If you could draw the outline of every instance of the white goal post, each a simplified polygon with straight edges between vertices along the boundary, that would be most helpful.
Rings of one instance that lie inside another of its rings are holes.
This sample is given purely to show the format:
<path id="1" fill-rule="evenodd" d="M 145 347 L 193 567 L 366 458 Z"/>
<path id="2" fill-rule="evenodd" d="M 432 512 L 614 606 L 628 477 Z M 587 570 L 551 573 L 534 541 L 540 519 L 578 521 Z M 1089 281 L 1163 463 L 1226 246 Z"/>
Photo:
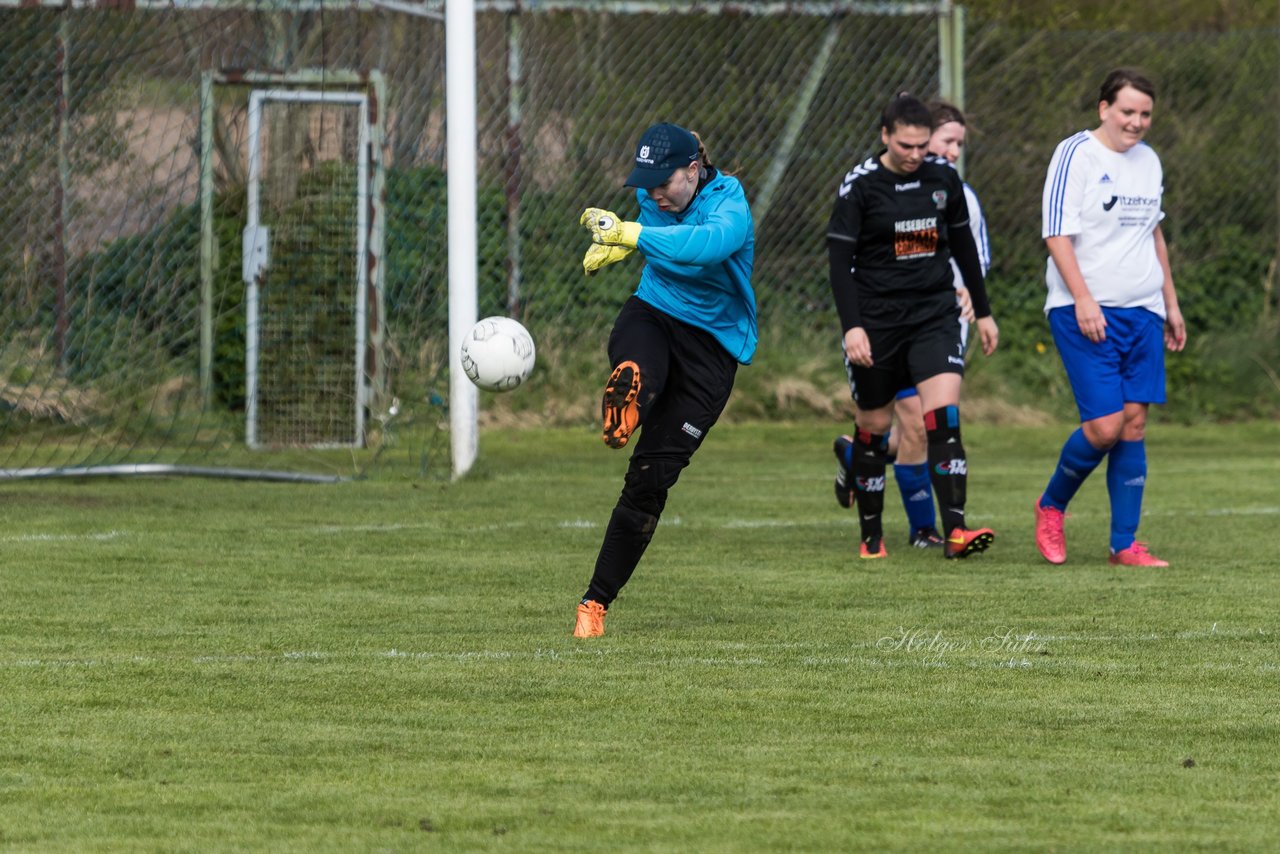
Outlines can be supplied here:
<path id="1" fill-rule="evenodd" d="M 448 236 L 448 281 L 450 417 L 452 475 L 455 479 L 467 474 L 476 459 L 478 444 L 478 390 L 467 378 L 462 368 L 460 352 L 464 337 L 478 319 L 477 158 L 475 0 L 451 0 L 445 4 L 446 58 L 446 132 Z"/>

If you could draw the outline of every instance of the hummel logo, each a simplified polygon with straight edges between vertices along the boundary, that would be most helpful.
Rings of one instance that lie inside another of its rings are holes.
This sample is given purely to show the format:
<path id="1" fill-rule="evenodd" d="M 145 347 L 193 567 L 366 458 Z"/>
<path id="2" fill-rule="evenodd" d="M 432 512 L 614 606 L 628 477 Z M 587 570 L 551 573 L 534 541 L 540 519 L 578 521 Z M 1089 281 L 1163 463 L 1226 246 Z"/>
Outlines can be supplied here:
<path id="1" fill-rule="evenodd" d="M 1103 203 L 1102 207 L 1104 211 L 1110 211 L 1114 207 L 1118 200 L 1118 196 L 1114 195 L 1108 201 Z"/>

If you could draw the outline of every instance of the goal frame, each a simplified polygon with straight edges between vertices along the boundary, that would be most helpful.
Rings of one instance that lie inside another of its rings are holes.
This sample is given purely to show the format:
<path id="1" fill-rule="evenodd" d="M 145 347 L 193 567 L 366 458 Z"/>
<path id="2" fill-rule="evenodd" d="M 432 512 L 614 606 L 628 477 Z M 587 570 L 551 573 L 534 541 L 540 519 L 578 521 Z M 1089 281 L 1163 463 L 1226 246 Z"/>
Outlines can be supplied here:
<path id="1" fill-rule="evenodd" d="M 357 202 L 357 270 L 355 372 L 355 435 L 350 446 L 363 446 L 365 413 L 382 404 L 386 396 L 384 281 L 385 218 L 384 207 L 385 167 L 385 79 L 379 71 L 309 69 L 287 72 L 224 70 L 203 72 L 201 82 L 200 211 L 200 382 L 206 406 L 211 399 L 214 343 L 214 272 L 218 264 L 214 235 L 215 152 L 216 86 L 250 87 L 247 104 L 250 132 L 248 141 L 249 193 L 254 193 L 260 154 L 253 128 L 267 101 L 355 105 L 361 107 L 359 168 L 361 185 Z M 253 361 L 256 355 L 256 281 L 246 283 L 246 404 L 245 441 L 250 448 L 261 448 L 256 432 L 257 397 Z M 254 205 L 250 203 L 248 216 L 254 217 Z"/>

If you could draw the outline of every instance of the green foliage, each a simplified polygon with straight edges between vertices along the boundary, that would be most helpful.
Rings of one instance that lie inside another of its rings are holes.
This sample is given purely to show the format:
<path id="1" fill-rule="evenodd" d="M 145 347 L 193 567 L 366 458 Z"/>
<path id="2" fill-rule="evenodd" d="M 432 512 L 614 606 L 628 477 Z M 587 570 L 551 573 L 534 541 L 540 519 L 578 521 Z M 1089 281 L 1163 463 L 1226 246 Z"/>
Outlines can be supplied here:
<path id="1" fill-rule="evenodd" d="M 149 231 L 108 242 L 101 250 L 87 254 L 72 265 L 68 273 L 68 304 L 72 319 L 69 323 L 65 366 L 69 379 L 90 385 L 100 377 L 120 378 L 116 372 L 125 364 L 137 374 L 137 384 L 194 371 L 199 359 L 200 239 L 199 204 L 184 207 Z M 215 250 L 222 264 L 215 267 L 215 360 L 214 383 L 216 397 L 226 403 L 243 399 L 243 320 L 239 261 L 244 197 L 243 190 L 220 197 L 215 202 Z M 45 324 L 53 326 L 52 306 L 45 306 Z"/>
<path id="2" fill-rule="evenodd" d="M 112 241 L 99 252 L 89 254 L 71 267 L 68 276 L 68 301 L 76 320 L 70 324 L 66 359 L 70 378 L 81 383 L 108 369 L 122 356 L 111 348 L 139 346 L 160 351 L 157 355 L 176 357 L 190 351 L 198 304 L 199 238 L 198 206 L 182 207 L 175 216 L 151 231 Z"/>
<path id="3" fill-rule="evenodd" d="M 1056 29 L 1060 28 L 1135 31 L 1170 30 L 1179 32 L 1254 27 L 1275 27 L 1280 21 L 1276 5 L 1248 0 L 1132 0 L 1122 4 L 1101 0 L 966 0 L 962 5 L 972 14 L 994 19 L 1013 25 L 1034 28 Z"/>
<path id="4" fill-rule="evenodd" d="M 938 851 L 1269 850 L 1278 836 L 1275 677 L 1280 658 L 1273 545 L 1263 531 L 1276 514 L 1277 424 L 1151 429 L 1144 539 L 1173 565 L 1157 572 L 1107 565 L 1108 498 L 1100 471 L 1083 486 L 1067 523 L 1069 564 L 1050 568 L 1034 550 L 1030 508 L 1070 427 L 967 429 L 970 515 L 999 534 L 990 552 L 960 563 L 905 547 L 901 508 L 889 507 L 887 561 L 855 560 L 852 516 L 831 501 L 831 427 L 770 424 L 717 427 L 678 484 L 638 571 L 610 611 L 604 638 L 579 642 L 568 635 L 627 461 L 584 430 L 495 431 L 482 437 L 479 470 L 459 483 L 421 483 L 411 467 L 341 486 L 143 479 L 0 484 L 5 520 L 0 665 L 5 846 L 22 851 Z"/>

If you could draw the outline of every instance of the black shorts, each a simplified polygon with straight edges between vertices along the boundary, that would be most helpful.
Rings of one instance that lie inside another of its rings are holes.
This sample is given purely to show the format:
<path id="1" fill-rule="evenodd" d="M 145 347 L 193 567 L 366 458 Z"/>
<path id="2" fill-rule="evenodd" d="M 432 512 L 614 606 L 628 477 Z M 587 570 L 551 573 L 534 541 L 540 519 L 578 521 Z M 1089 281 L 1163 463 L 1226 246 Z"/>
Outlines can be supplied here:
<path id="1" fill-rule="evenodd" d="M 611 367 L 628 360 L 636 362 L 640 369 L 640 436 L 633 454 L 633 466 L 639 458 L 659 457 L 682 469 L 721 414 L 732 391 L 738 363 L 710 333 L 677 320 L 633 296 L 626 301 L 616 320 L 607 345 Z"/>
<path id="2" fill-rule="evenodd" d="M 890 404 L 901 389 L 912 388 L 928 378 L 944 373 L 964 374 L 964 341 L 957 311 L 933 318 L 913 326 L 897 326 L 881 329 L 867 328 L 873 362 L 871 367 L 856 366 L 844 359 L 854 403 L 862 410 L 875 410 Z"/>

